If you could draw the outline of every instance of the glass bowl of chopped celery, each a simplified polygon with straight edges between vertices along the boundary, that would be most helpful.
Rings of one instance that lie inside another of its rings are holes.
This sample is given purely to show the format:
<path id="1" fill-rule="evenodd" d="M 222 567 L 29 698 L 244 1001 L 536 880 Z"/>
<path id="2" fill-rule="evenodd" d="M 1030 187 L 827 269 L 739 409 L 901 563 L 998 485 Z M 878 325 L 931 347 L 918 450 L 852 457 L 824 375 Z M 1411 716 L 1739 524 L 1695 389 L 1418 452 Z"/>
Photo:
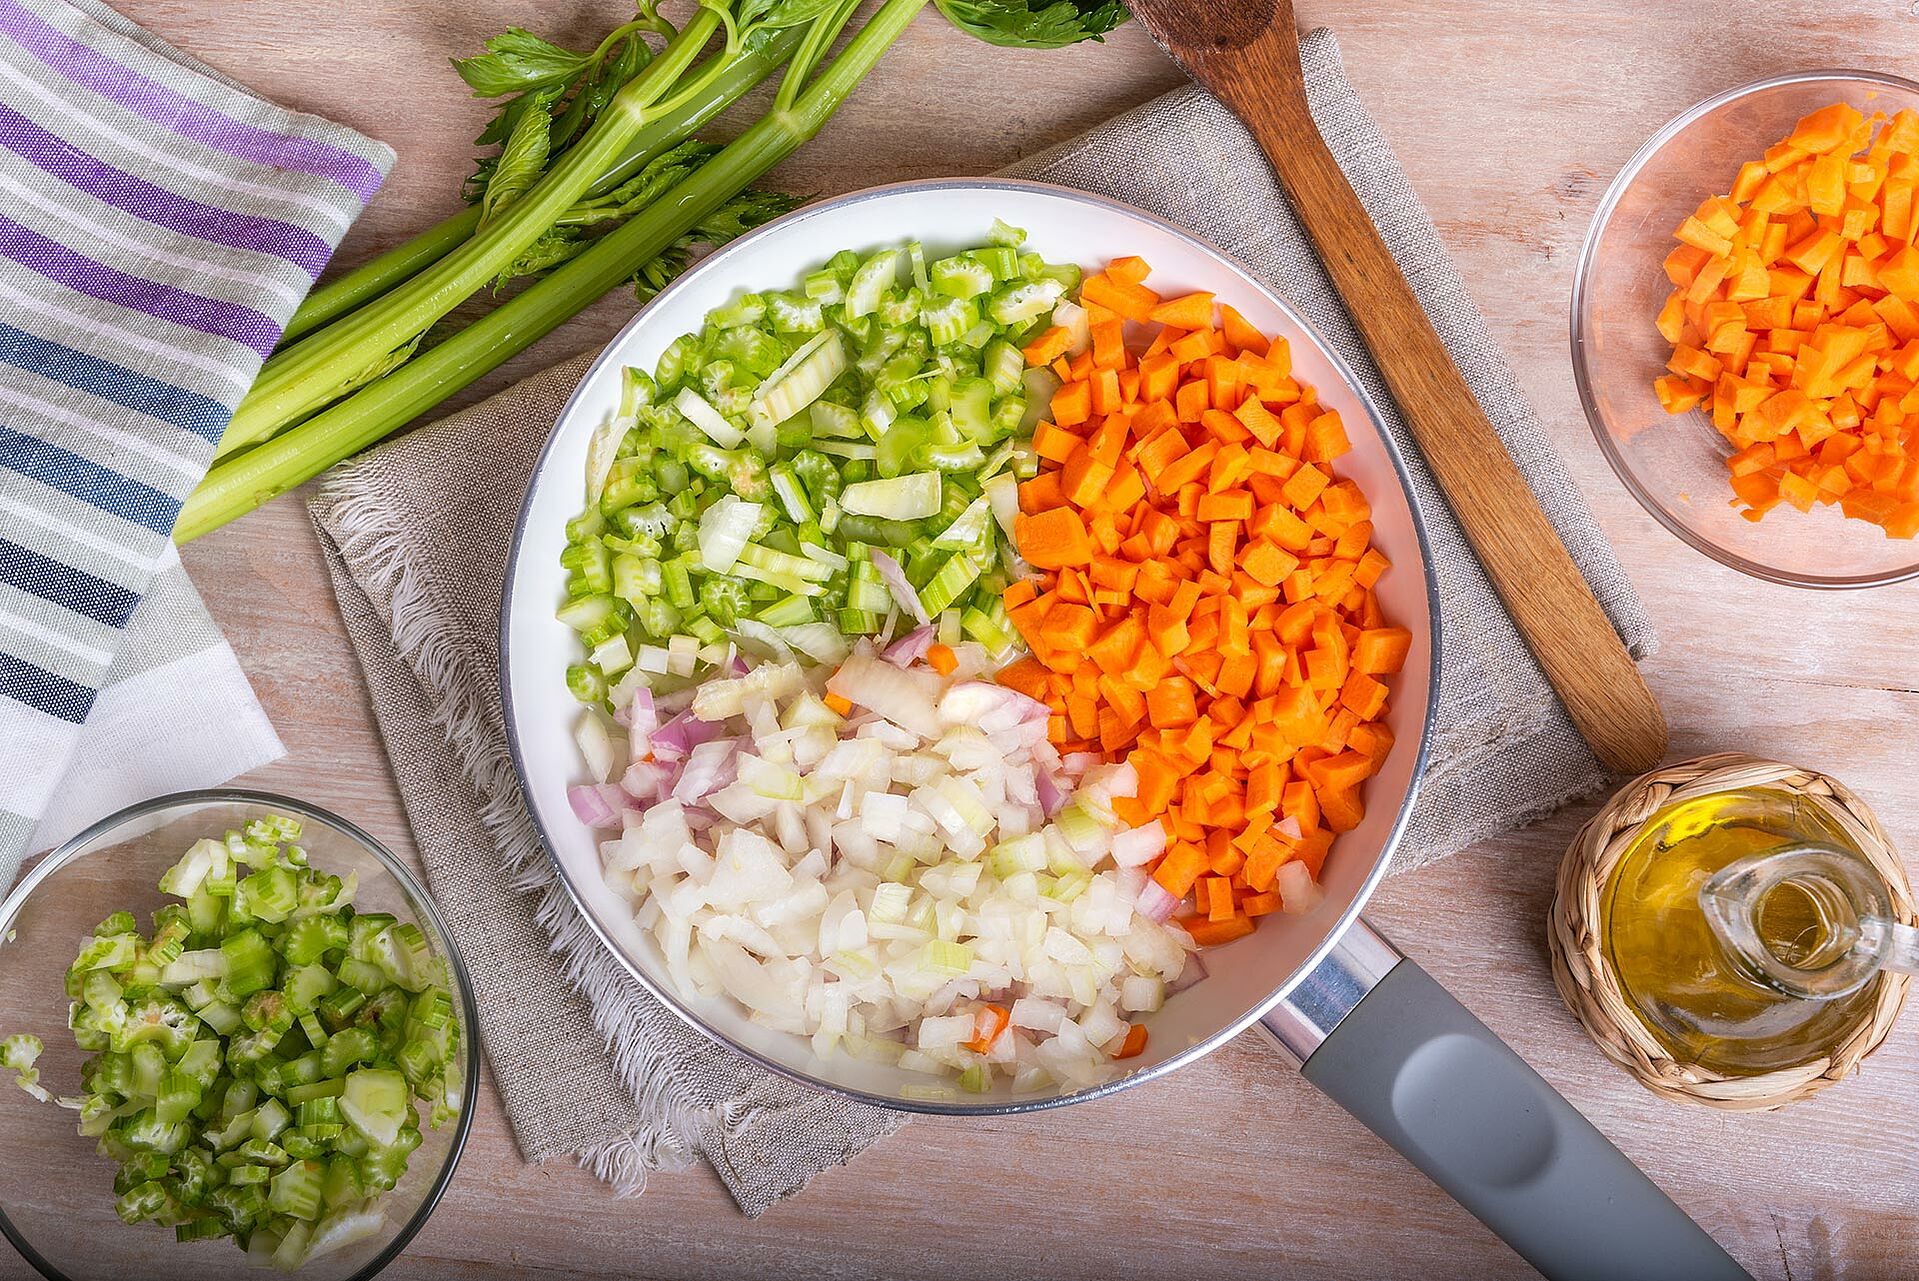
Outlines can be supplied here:
<path id="1" fill-rule="evenodd" d="M 1684 112 L 1654 135 L 1622 169 L 1599 203 L 1576 270 L 1571 303 L 1571 344 L 1576 382 L 1596 440 L 1627 490 L 1666 529 L 1718 562 L 1765 581 L 1808 588 L 1867 588 L 1919 575 L 1919 462 L 1910 467 L 1909 364 L 1919 330 L 1910 263 L 1913 123 L 1893 124 L 1919 107 L 1919 83 L 1871 71 L 1817 70 L 1783 75 L 1727 91 Z M 1841 181 L 1829 194 L 1840 216 L 1809 208 L 1813 168 Z M 1862 132 L 1827 128 L 1836 115 L 1860 124 Z M 1832 359 L 1824 373 L 1802 355 Z"/>
<path id="2" fill-rule="evenodd" d="M 477 1070 L 473 997 L 461 961 L 426 891 L 403 863 L 357 827 L 306 803 L 262 793 L 227 790 L 176 794 L 131 807 L 98 823 L 29 868 L 0 906 L 0 1230 L 46 1278 L 203 1277 L 220 1270 L 294 1271 L 318 1278 L 371 1277 L 393 1260 L 419 1230 L 448 1186 L 469 1130 Z"/>

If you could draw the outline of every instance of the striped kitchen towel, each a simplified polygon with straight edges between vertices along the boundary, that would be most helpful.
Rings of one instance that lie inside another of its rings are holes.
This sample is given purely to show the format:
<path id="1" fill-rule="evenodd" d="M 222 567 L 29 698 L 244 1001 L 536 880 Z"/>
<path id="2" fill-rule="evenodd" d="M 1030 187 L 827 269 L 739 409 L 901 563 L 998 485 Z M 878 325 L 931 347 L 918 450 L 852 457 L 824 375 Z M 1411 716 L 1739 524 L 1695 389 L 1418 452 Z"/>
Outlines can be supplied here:
<path id="1" fill-rule="evenodd" d="M 231 413 L 344 233 L 390 169 L 394 153 L 342 126 L 270 105 L 91 0 L 0 0 L 0 890 L 10 883 L 21 856 L 127 800 L 183 786 L 216 782 L 279 753 L 277 741 L 180 567 L 168 537 L 183 500 L 201 478 Z"/>

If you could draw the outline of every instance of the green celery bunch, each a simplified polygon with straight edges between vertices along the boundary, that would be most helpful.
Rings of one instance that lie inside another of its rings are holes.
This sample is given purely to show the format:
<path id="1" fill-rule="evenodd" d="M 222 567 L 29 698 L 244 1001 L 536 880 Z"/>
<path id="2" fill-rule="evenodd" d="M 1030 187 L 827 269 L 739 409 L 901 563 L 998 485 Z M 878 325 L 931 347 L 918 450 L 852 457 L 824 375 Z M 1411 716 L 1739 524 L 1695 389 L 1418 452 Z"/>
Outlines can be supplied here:
<path id="1" fill-rule="evenodd" d="M 538 89 L 516 114 L 512 129 L 486 177 L 478 225 L 470 239 L 369 306 L 278 351 L 267 362 L 236 411 L 215 453 L 218 458 L 270 437 L 318 410 L 366 380 L 366 372 L 383 366 L 457 306 L 506 271 L 618 161 L 647 126 L 703 97 L 721 72 L 746 52 L 748 42 L 784 26 L 802 25 L 825 0 L 781 0 L 769 8 L 758 0 L 740 0 L 741 14 L 717 0 L 702 8 L 614 92 L 580 136 L 549 164 L 552 134 L 561 121 L 548 115 L 549 90 Z M 724 29 L 726 46 L 715 57 L 699 61 L 709 41 Z M 646 23 L 672 29 L 648 9 Z"/>
<path id="2" fill-rule="evenodd" d="M 797 47 L 804 29 L 788 27 L 755 40 L 713 80 L 706 90 L 644 127 L 622 155 L 555 224 L 563 224 L 605 204 L 608 194 L 630 181 L 652 162 L 686 140 L 785 62 Z M 472 237 L 482 217 L 480 201 L 491 172 L 483 160 L 466 193 L 472 206 L 390 250 L 314 289 L 295 313 L 282 336 L 283 348 L 382 296 L 442 258 Z M 507 76 L 519 59 L 508 60 L 503 72 L 477 58 L 454 62 L 477 96 L 499 96 L 501 84 L 530 86 L 537 83 L 537 69 L 522 67 L 518 82 Z M 483 145 L 502 142 L 511 129 L 505 122 L 517 103 L 537 90 L 526 86 L 500 108 L 477 140 Z M 489 53 L 504 57 L 504 35 L 489 43 Z M 570 143 L 549 147 L 549 162 L 558 159 Z"/>
<path id="3" fill-rule="evenodd" d="M 827 58 L 859 7 L 851 0 L 704 0 L 684 26 L 673 28 L 651 8 L 585 58 L 542 47 L 520 34 L 490 55 L 476 92 L 512 86 L 517 94 L 488 127 L 503 149 L 476 177 L 479 205 L 317 293 L 234 416 L 213 469 L 185 505 L 173 535 L 182 544 L 236 518 L 386 436 L 518 353 L 612 289 L 629 282 L 656 289 L 694 244 L 778 211 L 771 198 L 747 190 L 766 172 L 814 136 L 929 0 L 886 0 Z M 1124 14 L 1109 2 L 1085 6 L 1059 0 L 1035 10 L 1026 0 L 939 0 L 958 26 L 992 43 L 1056 47 L 1073 39 L 1098 38 Z M 781 62 L 787 68 L 771 108 L 723 149 L 685 172 L 635 210 L 624 208 L 618 192 Z M 529 272 L 540 278 L 470 325 L 432 345 L 420 341 L 430 327 L 483 287 Z M 643 60 L 626 41 L 673 32 Z M 621 220 L 591 236 L 569 230 L 594 226 L 611 207 Z M 610 90 L 613 71 L 637 67 L 629 80 Z M 578 127 L 566 121 L 584 95 Z M 546 129 L 544 157 L 535 132 Z"/>

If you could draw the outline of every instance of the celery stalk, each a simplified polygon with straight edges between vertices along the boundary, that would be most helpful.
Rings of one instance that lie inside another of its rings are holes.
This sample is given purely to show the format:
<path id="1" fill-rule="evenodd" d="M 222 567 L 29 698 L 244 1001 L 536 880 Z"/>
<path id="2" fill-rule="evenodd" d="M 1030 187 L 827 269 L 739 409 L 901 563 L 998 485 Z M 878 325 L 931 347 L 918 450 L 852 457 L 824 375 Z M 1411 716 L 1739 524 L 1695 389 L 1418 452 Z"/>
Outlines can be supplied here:
<path id="1" fill-rule="evenodd" d="M 386 435 L 526 347 L 606 291 L 637 275 L 652 288 L 680 250 L 676 242 L 716 213 L 756 177 L 812 136 L 899 36 L 928 0 L 885 0 L 822 73 L 812 75 L 857 7 L 854 3 L 740 4 L 745 23 L 728 0 L 706 0 L 696 17 L 624 85 L 533 186 L 500 209 L 478 233 L 462 239 L 463 220 L 452 220 L 331 285 L 293 327 L 294 341 L 270 358 L 215 454 L 221 461 L 186 504 L 176 535 L 182 542 L 223 524 Z M 518 264 L 527 250 L 586 195 L 620 179 L 650 128 L 681 118 L 687 131 L 742 90 L 766 69 L 749 64 L 757 47 L 769 69 L 784 57 L 790 39 L 792 63 L 772 111 L 696 173 L 493 314 L 422 356 L 412 353 L 427 329 L 479 289 Z M 1126 16 L 1117 0 L 1073 5 L 1032 0 L 937 0 L 949 21 L 988 43 L 1046 49 L 1101 36 Z M 866 405 L 861 424 L 877 439 L 899 413 L 912 410 L 928 389 L 912 382 L 886 390 L 900 404 Z M 1043 302 L 1037 285 L 1023 293 L 995 295 L 984 303 L 998 318 L 1036 313 Z M 688 74 L 699 48 L 723 24 L 726 49 Z M 838 441 L 830 452 L 870 460 L 873 447 Z M 809 280 L 806 299 L 824 298 L 840 284 Z M 831 505 L 821 511 L 821 527 L 831 532 L 839 512 Z M 733 222 L 749 216 L 744 202 Z"/>
<path id="2" fill-rule="evenodd" d="M 721 25 L 721 14 L 704 7 L 635 78 L 621 88 L 584 137 L 570 147 L 539 182 L 441 261 L 388 294 L 377 306 L 294 344 L 269 359 L 235 413 L 216 452 L 216 458 L 266 438 L 322 407 L 371 367 L 375 367 L 498 276 L 623 155 L 639 130 L 660 114 L 651 110 L 675 85 Z"/>
<path id="3" fill-rule="evenodd" d="M 438 261 L 472 237 L 480 222 L 477 204 L 451 216 L 435 226 L 313 290 L 292 317 L 280 340 L 283 348 L 384 295 Z M 645 165 L 704 126 L 787 60 L 802 41 L 802 28 L 788 28 L 754 42 L 714 80 L 708 90 L 645 125 L 624 154 L 586 190 L 586 198 L 602 195 L 637 174 Z"/>
<path id="4" fill-rule="evenodd" d="M 310 292 L 284 329 L 276 352 L 386 293 L 446 256 L 473 236 L 479 225 L 481 212 L 477 205 L 460 211 L 427 230 Z"/>
<path id="5" fill-rule="evenodd" d="M 173 533 L 181 544 L 228 523 L 386 436 L 526 348 L 624 280 L 814 136 L 929 0 L 885 0 L 827 67 L 786 106 L 771 111 L 651 207 L 599 239 L 577 257 L 466 328 L 390 374 L 278 436 L 216 466 L 188 499 Z M 501 222 L 511 218 L 531 196 L 510 207 Z"/>

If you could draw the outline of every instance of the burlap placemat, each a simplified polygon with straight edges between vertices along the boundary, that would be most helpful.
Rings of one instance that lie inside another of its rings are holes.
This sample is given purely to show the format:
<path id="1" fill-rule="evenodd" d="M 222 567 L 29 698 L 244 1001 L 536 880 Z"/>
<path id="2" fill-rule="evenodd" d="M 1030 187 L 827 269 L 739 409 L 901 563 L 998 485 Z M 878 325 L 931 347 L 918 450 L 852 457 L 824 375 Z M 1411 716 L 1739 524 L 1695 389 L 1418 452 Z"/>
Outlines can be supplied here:
<path id="1" fill-rule="evenodd" d="M 772 1077 L 686 1029 L 616 966 L 559 887 L 525 813 L 506 753 L 497 686 L 497 622 L 507 543 L 532 466 L 558 411 L 589 363 L 584 355 L 371 453 L 330 476 L 311 505 L 432 887 L 466 952 L 482 1002 L 485 1044 L 524 1154 L 533 1161 L 574 1153 L 626 1191 L 638 1188 L 647 1170 L 709 1159 L 748 1214 L 758 1212 L 899 1125 L 899 1116 L 826 1098 Z M 1440 722 L 1422 805 L 1400 858 L 1404 868 L 1540 815 L 1605 781 L 1497 601 L 1400 421 L 1389 419 L 1428 517 L 1446 617 Z M 1391 401 L 1256 147 L 1241 126 L 1200 91 L 1172 93 L 1008 172 L 1117 196 L 1187 226 L 1227 251 L 1298 306 L 1338 347 L 1382 405 Z M 1331 144 L 1491 417 L 1632 650 L 1645 653 L 1651 634 L 1631 588 L 1527 405 L 1395 160 L 1345 78 L 1331 33 L 1315 32 L 1301 44 L 1309 97 Z"/>

